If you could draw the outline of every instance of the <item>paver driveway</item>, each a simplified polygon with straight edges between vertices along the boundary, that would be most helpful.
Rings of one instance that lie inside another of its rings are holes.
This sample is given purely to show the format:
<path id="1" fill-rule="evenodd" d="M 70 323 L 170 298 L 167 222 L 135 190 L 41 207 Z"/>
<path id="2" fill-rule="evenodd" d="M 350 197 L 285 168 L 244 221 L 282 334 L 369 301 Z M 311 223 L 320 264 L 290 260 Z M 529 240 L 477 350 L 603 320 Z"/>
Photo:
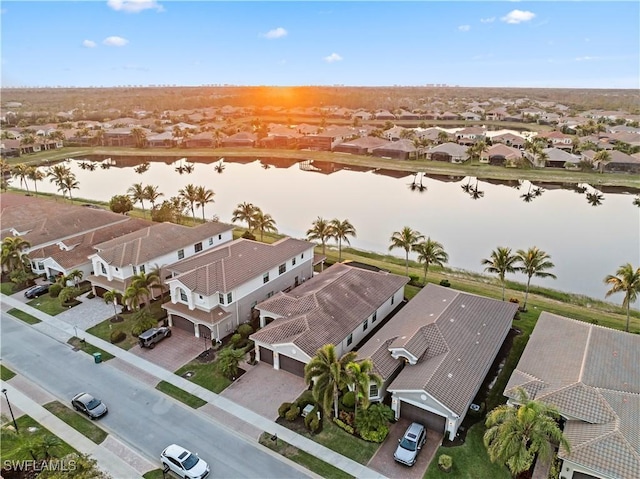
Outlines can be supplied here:
<path id="1" fill-rule="evenodd" d="M 164 339 L 155 345 L 154 349 L 142 348 L 137 344 L 128 351 L 164 368 L 172 372 L 174 372 L 181 367 L 195 358 L 204 351 L 204 346 L 203 339 L 197 338 L 192 334 L 175 327 L 171 328 L 172 336 Z"/>

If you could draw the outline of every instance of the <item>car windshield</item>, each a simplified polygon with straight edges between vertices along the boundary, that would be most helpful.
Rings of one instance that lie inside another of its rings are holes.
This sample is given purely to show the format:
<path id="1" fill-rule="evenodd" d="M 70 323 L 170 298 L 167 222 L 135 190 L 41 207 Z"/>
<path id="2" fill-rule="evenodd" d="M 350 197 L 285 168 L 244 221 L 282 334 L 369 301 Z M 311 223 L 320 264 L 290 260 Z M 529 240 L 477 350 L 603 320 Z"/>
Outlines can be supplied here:
<path id="1" fill-rule="evenodd" d="M 87 403 L 86 407 L 90 410 L 94 409 L 100 405 L 101 404 L 100 400 L 93 398 Z"/>
<path id="2" fill-rule="evenodd" d="M 402 448 L 411 451 L 415 451 L 416 449 L 416 442 L 406 437 L 404 437 L 401 442 L 400 445 Z"/>
<path id="3" fill-rule="evenodd" d="M 182 463 L 183 467 L 187 470 L 191 469 L 198 463 L 199 459 L 198 457 L 193 454 L 189 454 L 189 455 Z"/>

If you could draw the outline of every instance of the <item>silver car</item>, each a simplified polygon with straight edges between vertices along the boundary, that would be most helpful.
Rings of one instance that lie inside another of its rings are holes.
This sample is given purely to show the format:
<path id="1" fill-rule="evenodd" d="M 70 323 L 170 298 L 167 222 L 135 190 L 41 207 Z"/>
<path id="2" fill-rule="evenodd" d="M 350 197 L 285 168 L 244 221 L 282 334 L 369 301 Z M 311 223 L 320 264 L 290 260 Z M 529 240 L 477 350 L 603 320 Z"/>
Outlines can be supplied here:
<path id="1" fill-rule="evenodd" d="M 73 397 L 71 402 L 74 409 L 87 415 L 91 419 L 96 419 L 108 413 L 107 406 L 100 400 L 87 393 L 80 393 Z"/>
<path id="2" fill-rule="evenodd" d="M 413 466 L 417 459 L 418 454 L 426 440 L 426 428 L 421 424 L 414 422 L 409 427 L 401 438 L 394 454 L 394 459 L 398 462 L 409 466 Z"/>

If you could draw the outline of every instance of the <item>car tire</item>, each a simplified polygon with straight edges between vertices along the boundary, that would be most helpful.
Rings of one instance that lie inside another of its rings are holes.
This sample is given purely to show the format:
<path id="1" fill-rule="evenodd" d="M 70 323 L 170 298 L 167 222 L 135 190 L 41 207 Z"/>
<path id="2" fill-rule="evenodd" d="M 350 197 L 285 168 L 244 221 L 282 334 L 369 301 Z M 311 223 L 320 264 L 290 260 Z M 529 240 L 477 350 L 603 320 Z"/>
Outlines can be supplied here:
<path id="1" fill-rule="evenodd" d="M 149 349 L 153 349 L 155 347 L 155 343 L 151 343 L 148 347 Z"/>
<path id="2" fill-rule="evenodd" d="M 171 331 L 168 331 L 166 337 L 171 337 L 171 333 L 172 335 Z"/>

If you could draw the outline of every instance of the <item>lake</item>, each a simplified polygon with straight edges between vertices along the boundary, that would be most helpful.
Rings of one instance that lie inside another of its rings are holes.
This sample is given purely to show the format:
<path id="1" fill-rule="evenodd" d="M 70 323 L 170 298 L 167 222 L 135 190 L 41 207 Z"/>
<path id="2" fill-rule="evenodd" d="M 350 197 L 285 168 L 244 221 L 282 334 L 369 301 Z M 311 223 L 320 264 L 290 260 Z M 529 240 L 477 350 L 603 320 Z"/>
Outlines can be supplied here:
<path id="1" fill-rule="evenodd" d="M 629 262 L 636 267 L 640 264 L 640 209 L 632 203 L 637 190 L 601 186 L 598 190 L 589 185 L 570 185 L 488 180 L 465 177 L 441 177 L 384 170 L 370 171 L 332 163 L 270 158 L 259 160 L 254 156 L 221 160 L 217 157 L 181 159 L 162 157 L 112 157 L 109 169 L 96 168 L 92 171 L 81 167 L 86 161 L 70 160 L 66 162 L 79 181 L 79 189 L 73 191 L 73 196 L 107 202 L 113 195 L 125 194 L 132 184 L 155 185 L 165 198 L 178 195 L 178 191 L 189 183 L 206 186 L 215 192 L 214 203 L 205 207 L 206 218 L 217 215 L 221 221 L 230 222 L 233 210 L 240 202 L 251 202 L 275 218 L 280 233 L 301 238 L 317 217 L 349 219 L 357 231 L 357 238 L 351 239 L 351 245 L 359 249 L 387 253 L 391 234 L 407 225 L 442 243 L 450 258 L 449 266 L 482 273 L 481 259 L 488 257 L 497 246 L 508 246 L 515 250 L 536 246 L 550 254 L 555 267 L 552 271 L 559 279 L 531 279 L 533 284 L 603 299 L 608 287 L 602 283 L 605 276 L 614 273 L 620 265 Z M 47 179 L 37 185 L 40 192 L 56 192 L 56 186 Z M 133 168 L 148 160 L 148 170 L 137 174 Z M 193 172 L 180 174 L 175 169 L 192 165 Z M 525 275 L 517 274 L 506 278 L 526 282 Z M 609 299 L 619 305 L 623 294 L 616 294 Z M 391 253 L 404 258 L 404 250 L 395 249 Z M 90 157 L 82 160 L 104 160 L 106 157 Z"/>

